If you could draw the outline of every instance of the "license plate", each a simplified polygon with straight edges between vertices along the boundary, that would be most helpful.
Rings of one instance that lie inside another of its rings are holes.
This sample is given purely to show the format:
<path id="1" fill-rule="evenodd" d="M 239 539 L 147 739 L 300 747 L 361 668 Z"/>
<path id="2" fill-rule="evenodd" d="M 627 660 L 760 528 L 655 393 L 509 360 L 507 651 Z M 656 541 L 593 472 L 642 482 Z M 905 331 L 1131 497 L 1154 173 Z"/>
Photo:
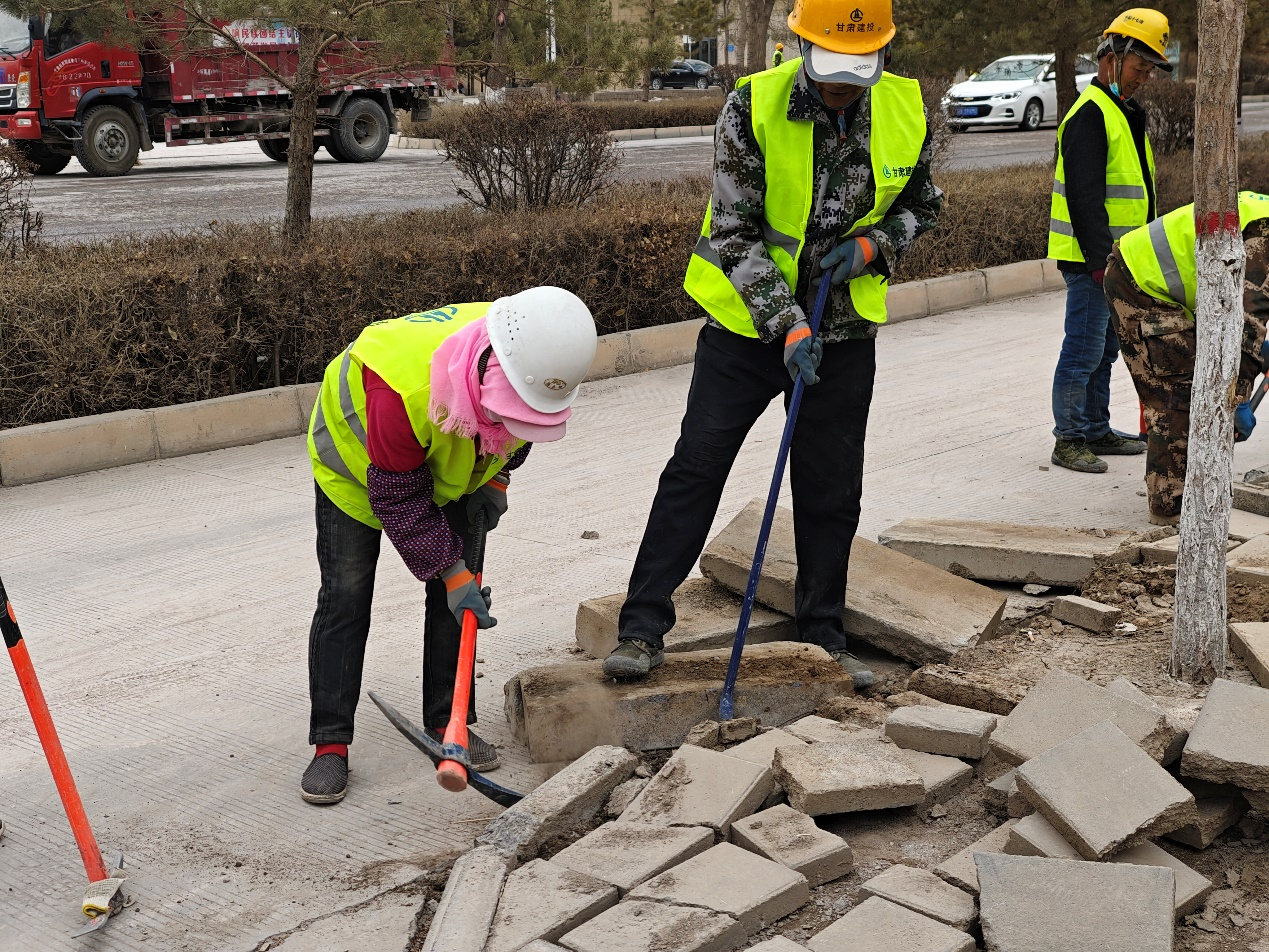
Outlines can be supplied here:
<path id="1" fill-rule="evenodd" d="M 978 111 L 977 107 L 969 106 L 961 106 L 956 108 L 956 115 L 960 117 L 974 117 L 977 115 Z"/>

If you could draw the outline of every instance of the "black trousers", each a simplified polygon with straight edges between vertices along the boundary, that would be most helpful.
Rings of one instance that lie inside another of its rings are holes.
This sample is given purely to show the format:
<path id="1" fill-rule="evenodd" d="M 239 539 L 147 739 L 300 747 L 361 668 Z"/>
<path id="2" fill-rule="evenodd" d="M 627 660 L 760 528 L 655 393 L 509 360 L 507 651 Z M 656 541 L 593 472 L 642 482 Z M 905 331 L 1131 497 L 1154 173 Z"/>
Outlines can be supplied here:
<path id="1" fill-rule="evenodd" d="M 352 742 L 354 716 L 360 694 L 364 659 L 370 624 L 374 582 L 382 533 L 342 512 L 315 483 L 316 503 L 317 551 L 322 583 L 310 632 L 309 667 L 311 709 L 309 744 Z M 448 606 L 444 582 L 435 579 L 426 582 L 423 634 L 423 725 L 443 730 L 449 721 L 461 632 L 460 626 Z M 465 551 L 471 551 L 471 529 L 464 506 L 453 502 L 442 509 L 452 528 L 462 537 Z M 475 724 L 473 675 L 472 699 L 467 721 Z"/>
<path id="2" fill-rule="evenodd" d="M 783 393 L 786 406 L 793 386 L 783 361 L 783 342 L 764 343 L 707 325 L 701 331 L 681 434 L 672 457 L 662 473 L 619 621 L 620 639 L 639 639 L 659 647 L 676 620 L 671 597 L 701 555 L 728 475 L 749 430 L 774 397 Z M 867 339 L 825 344 L 819 383 L 805 390 L 791 445 L 791 478 L 798 573 L 794 597 L 798 638 L 836 652 L 847 647 L 842 620 L 851 543 L 859 522 L 866 427 L 875 374 L 875 340 Z M 765 497 L 768 483 L 752 487 L 752 495 Z"/>

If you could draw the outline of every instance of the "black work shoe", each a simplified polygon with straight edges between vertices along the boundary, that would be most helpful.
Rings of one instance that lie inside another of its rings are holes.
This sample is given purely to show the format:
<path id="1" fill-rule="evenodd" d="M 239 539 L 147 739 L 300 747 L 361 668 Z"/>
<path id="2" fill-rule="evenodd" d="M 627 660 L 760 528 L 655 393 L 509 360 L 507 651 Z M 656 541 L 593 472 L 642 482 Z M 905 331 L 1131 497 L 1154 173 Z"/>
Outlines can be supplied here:
<path id="1" fill-rule="evenodd" d="M 302 796 L 305 801 L 315 804 L 332 804 L 340 802 L 346 794 L 349 769 L 347 759 L 336 753 L 326 753 L 313 759 L 303 775 L 301 786 Z"/>
<path id="2" fill-rule="evenodd" d="M 848 652 L 843 650 L 829 653 L 831 658 L 850 674 L 856 690 L 863 690 L 871 687 L 875 681 L 874 673 L 857 658 Z"/>
<path id="3" fill-rule="evenodd" d="M 1051 462 L 1055 465 L 1079 472 L 1092 473 L 1105 473 L 1108 469 L 1108 464 L 1093 453 L 1085 443 L 1078 441 L 1069 441 L 1058 438 L 1051 456 Z"/>
<path id="4" fill-rule="evenodd" d="M 1146 452 L 1146 443 L 1140 440 L 1124 437 L 1112 430 L 1096 440 L 1089 441 L 1086 445 L 1096 456 L 1113 455 L 1138 455 Z"/>
<path id="5" fill-rule="evenodd" d="M 603 671 L 606 676 L 621 679 L 641 678 L 664 662 L 664 650 L 655 650 L 644 641 L 633 639 L 621 641 L 619 645 L 603 662 Z"/>
<path id="6" fill-rule="evenodd" d="M 467 750 L 471 769 L 479 773 L 485 773 L 497 769 L 501 764 L 496 750 L 492 745 L 485 741 L 469 728 Z M 444 732 L 433 728 L 425 728 L 426 734 L 439 743 L 443 743 L 443 736 Z"/>

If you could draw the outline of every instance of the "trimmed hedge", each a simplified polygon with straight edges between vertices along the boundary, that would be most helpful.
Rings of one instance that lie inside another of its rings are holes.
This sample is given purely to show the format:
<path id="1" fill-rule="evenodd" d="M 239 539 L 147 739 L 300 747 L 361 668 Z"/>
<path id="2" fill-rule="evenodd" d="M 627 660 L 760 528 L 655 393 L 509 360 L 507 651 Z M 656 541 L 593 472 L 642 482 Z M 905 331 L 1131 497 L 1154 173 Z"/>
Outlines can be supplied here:
<path id="1" fill-rule="evenodd" d="M 684 126 L 714 126 L 725 100 L 722 96 L 700 99 L 670 100 L 651 102 L 577 103 L 577 105 L 596 115 L 609 131 L 626 129 L 669 128 Z M 463 122 L 466 111 L 475 109 L 469 106 L 448 106 L 433 110 L 433 119 L 422 122 L 405 121 L 401 126 L 401 133 L 406 136 L 443 139 L 456 124 Z"/>

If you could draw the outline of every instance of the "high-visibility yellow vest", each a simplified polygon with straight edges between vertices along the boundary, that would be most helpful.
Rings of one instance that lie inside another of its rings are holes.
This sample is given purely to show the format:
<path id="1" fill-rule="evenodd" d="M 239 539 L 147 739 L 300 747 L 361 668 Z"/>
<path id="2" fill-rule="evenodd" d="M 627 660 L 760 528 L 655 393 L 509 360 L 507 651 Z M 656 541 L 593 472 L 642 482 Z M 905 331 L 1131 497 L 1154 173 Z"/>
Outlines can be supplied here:
<path id="1" fill-rule="evenodd" d="M 752 86 L 752 129 L 765 159 L 764 247 L 792 292 L 797 288 L 798 260 L 804 244 L 814 197 L 814 146 L 812 121 L 789 121 L 787 114 L 790 95 L 802 61 L 800 57 L 737 81 Z M 872 209 L 844 232 L 855 235 L 880 222 L 906 185 L 917 164 L 927 131 L 920 89 L 918 82 L 886 73 L 870 91 L 872 124 L 869 146 L 874 185 L 874 199 Z M 725 328 L 747 337 L 758 337 L 748 307 L 722 269 L 718 255 L 710 245 L 711 206 L 707 208 L 701 232 L 686 273 L 684 289 Z M 849 282 L 851 300 L 860 317 L 878 323 L 886 321 L 887 278 L 867 273 Z"/>
<path id="2" fill-rule="evenodd" d="M 1179 208 L 1124 236 L 1119 242 L 1120 253 L 1137 286 L 1144 292 L 1161 301 L 1182 305 L 1193 319 L 1197 292 L 1194 205 L 1190 204 Z M 1245 229 L 1251 222 L 1269 217 L 1269 195 L 1243 190 L 1238 197 L 1240 228 Z"/>
<path id="3" fill-rule="evenodd" d="M 434 501 L 441 506 L 474 491 L 500 471 L 507 462 L 504 456 L 478 455 L 475 440 L 444 432 L 428 418 L 431 359 L 443 341 L 461 328 L 485 316 L 491 303 L 473 303 L 449 306 L 370 324 L 355 341 L 327 366 L 310 422 L 308 447 L 315 479 L 325 494 L 345 513 L 372 528 L 383 528 L 371 510 L 366 486 L 369 461 L 366 431 L 366 400 L 362 377 L 363 367 L 368 366 L 402 397 L 412 429 L 426 453 L 426 463 L 434 480 Z M 519 440 L 513 450 L 525 445 Z"/>
<path id="4" fill-rule="evenodd" d="M 1059 260 L 1083 262 L 1085 258 L 1073 231 L 1065 190 L 1066 186 L 1064 162 L 1061 152 L 1062 137 L 1067 121 L 1088 102 L 1094 102 L 1102 112 L 1106 128 L 1108 146 L 1105 191 L 1105 205 L 1112 239 L 1117 239 L 1150 221 L 1146 171 L 1142 169 L 1136 145 L 1127 119 L 1118 105 L 1096 85 L 1090 84 L 1077 100 L 1060 125 L 1058 131 L 1058 155 L 1052 195 L 1047 257 Z M 1150 187 L 1154 189 L 1155 165 L 1148 135 L 1145 144 Z"/>

